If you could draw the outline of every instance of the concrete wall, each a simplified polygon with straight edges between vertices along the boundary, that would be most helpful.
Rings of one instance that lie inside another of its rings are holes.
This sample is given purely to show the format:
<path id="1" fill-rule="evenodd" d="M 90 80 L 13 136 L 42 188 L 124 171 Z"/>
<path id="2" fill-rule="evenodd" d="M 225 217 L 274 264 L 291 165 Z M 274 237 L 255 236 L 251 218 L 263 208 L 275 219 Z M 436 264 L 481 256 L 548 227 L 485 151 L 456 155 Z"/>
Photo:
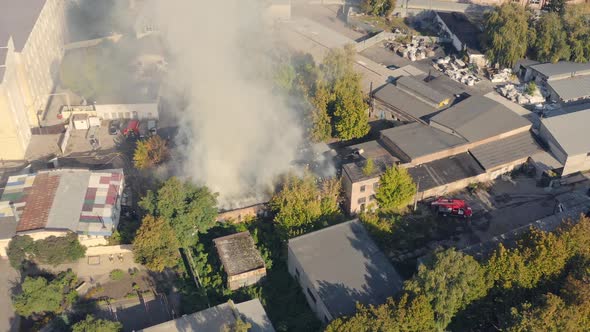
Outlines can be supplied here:
<path id="1" fill-rule="evenodd" d="M 153 103 L 133 104 L 99 104 L 95 105 L 96 113 L 100 119 L 129 119 L 133 118 L 140 119 L 159 119 L 158 102 Z"/>
<path id="2" fill-rule="evenodd" d="M 234 290 L 247 286 L 256 284 L 266 276 L 266 271 L 265 267 L 233 276 L 228 276 L 228 285 L 229 289 Z"/>
<path id="3" fill-rule="evenodd" d="M 587 153 L 584 153 L 572 156 L 568 156 L 561 176 L 564 176 L 579 172 L 590 170 L 590 158 Z"/>
<path id="4" fill-rule="evenodd" d="M 542 121 L 539 128 L 539 135 L 544 142 L 548 145 L 550 150 L 558 161 L 563 164 L 565 164 L 567 159 L 567 155 L 565 151 L 561 147 L 557 141 L 550 132 Z"/>
<path id="5" fill-rule="evenodd" d="M 345 171 L 342 178 L 343 188 L 346 198 L 346 204 L 349 213 L 354 214 L 360 213 L 363 209 L 370 210 L 377 207 L 377 203 L 374 197 L 376 191 L 380 178 L 380 176 L 353 183 Z M 361 190 L 364 185 L 364 191 Z"/>
<path id="6" fill-rule="evenodd" d="M 218 214 L 217 220 L 222 222 L 226 221 L 230 221 L 235 223 L 239 223 L 244 221 L 249 218 L 253 218 L 260 215 L 265 215 L 267 210 L 266 203 L 258 204 L 242 208 L 240 208 L 228 211 L 222 212 Z"/>
<path id="7" fill-rule="evenodd" d="M 326 323 L 334 319 L 321 299 L 313 286 L 313 284 L 310 280 L 298 261 L 290 247 L 288 249 L 288 268 L 289 272 L 298 282 L 301 287 L 304 294 L 309 305 L 312 310 L 320 320 Z M 315 298 L 314 302 L 308 293 L 308 289 Z"/>

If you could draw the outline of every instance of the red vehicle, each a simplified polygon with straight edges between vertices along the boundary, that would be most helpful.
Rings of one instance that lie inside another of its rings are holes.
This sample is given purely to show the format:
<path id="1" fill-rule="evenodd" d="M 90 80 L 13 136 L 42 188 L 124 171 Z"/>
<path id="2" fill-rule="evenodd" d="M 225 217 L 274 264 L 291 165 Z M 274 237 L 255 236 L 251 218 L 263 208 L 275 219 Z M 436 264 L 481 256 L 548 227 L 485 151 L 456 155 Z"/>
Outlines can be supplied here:
<path id="1" fill-rule="evenodd" d="M 127 136 L 128 138 L 129 136 L 138 137 L 139 135 L 139 124 L 140 124 L 139 120 L 135 120 L 135 119 L 129 121 L 126 127 L 123 131 L 123 135 Z"/>
<path id="2" fill-rule="evenodd" d="M 431 205 L 437 213 L 443 216 L 453 216 L 466 218 L 471 217 L 473 213 L 471 207 L 469 207 L 465 201 L 460 199 L 449 199 L 441 197 L 432 202 Z"/>

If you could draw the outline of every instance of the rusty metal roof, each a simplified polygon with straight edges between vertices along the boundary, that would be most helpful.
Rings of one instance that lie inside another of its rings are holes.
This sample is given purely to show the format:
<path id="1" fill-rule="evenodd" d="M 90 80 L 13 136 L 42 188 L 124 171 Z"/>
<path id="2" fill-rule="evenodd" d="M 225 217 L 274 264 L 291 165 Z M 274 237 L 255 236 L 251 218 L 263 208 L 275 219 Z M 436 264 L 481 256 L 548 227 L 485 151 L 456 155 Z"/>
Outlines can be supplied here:
<path id="1" fill-rule="evenodd" d="M 47 223 L 50 211 L 60 179 L 60 175 L 52 175 L 48 173 L 41 173 L 35 177 L 32 188 L 27 195 L 27 207 L 23 212 L 17 226 L 17 232 L 34 230 L 44 228 Z"/>

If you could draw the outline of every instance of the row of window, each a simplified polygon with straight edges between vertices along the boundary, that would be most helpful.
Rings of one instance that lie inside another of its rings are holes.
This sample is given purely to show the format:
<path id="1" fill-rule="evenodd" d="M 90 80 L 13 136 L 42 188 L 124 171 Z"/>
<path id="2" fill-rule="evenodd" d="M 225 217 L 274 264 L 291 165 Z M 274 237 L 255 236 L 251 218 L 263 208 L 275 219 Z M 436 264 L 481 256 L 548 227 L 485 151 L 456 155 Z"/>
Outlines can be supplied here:
<path id="1" fill-rule="evenodd" d="M 367 197 L 362 197 L 358 199 L 358 204 L 363 204 L 367 202 Z M 374 194 L 368 197 L 368 201 L 371 202 L 376 200 L 376 198 Z"/>
<path id="2" fill-rule="evenodd" d="M 379 182 L 375 182 L 373 185 L 373 190 L 376 191 L 379 186 Z M 366 187 L 366 185 L 362 185 L 361 187 L 360 185 L 360 192 L 365 192 L 366 190 L 367 185 Z"/>

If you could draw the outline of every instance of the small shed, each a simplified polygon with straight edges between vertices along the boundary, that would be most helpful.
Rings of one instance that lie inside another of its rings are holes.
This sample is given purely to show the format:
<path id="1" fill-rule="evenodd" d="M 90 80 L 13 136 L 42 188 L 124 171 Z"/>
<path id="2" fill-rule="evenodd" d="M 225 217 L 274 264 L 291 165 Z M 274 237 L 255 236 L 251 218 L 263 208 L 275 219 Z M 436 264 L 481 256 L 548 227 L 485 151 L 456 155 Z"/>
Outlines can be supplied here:
<path id="1" fill-rule="evenodd" d="M 256 247 L 254 241 L 248 231 L 239 233 L 214 239 L 215 246 L 227 276 L 229 289 L 234 290 L 245 286 L 252 285 L 257 283 L 266 276 L 266 270 L 264 261 L 260 253 Z"/>
<path id="2" fill-rule="evenodd" d="M 72 119 L 73 124 L 75 129 L 78 130 L 85 130 L 89 129 L 88 115 L 86 114 L 75 114 Z"/>

